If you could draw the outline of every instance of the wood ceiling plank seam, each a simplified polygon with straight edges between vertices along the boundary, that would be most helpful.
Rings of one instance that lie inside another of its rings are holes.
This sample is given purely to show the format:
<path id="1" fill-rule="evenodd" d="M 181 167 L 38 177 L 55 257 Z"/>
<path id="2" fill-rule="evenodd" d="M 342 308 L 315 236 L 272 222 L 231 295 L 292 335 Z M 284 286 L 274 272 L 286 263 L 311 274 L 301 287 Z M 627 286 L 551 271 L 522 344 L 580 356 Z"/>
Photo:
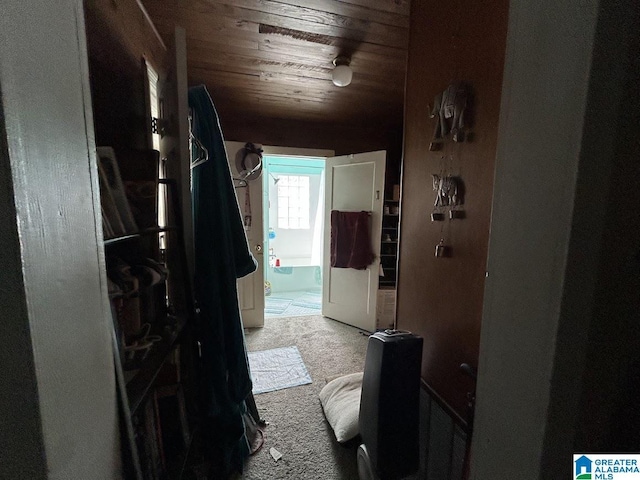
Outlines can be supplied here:
<path id="1" fill-rule="evenodd" d="M 199 0 L 198 4 L 207 5 L 225 5 L 235 9 L 242 9 L 253 10 L 265 14 L 271 14 L 298 20 L 308 21 L 325 25 L 344 28 L 379 35 L 383 35 L 393 32 L 403 35 L 408 35 L 408 27 L 400 27 L 382 24 L 371 19 L 361 19 L 338 13 L 302 6 L 293 2 L 289 3 L 269 0 L 228 0 Z"/>
<path id="2" fill-rule="evenodd" d="M 305 122 L 304 127 L 310 130 L 322 131 L 324 132 L 328 130 L 332 135 L 337 131 L 341 131 L 358 133 L 367 132 L 369 133 L 386 134 L 386 130 L 379 125 L 364 127 L 354 126 L 353 124 L 342 122 L 331 122 L 324 121 L 320 122 Z M 254 115 L 249 120 L 235 117 L 226 120 L 225 123 L 230 125 L 239 120 L 243 125 L 254 126 L 264 122 L 272 122 L 276 117 L 271 116 L 265 117 L 258 117 Z M 277 118 L 277 119 L 282 128 L 300 128 L 299 122 L 293 122 L 287 118 Z"/>
<path id="3" fill-rule="evenodd" d="M 320 74 L 321 78 L 331 77 L 333 68 L 329 68 L 321 65 L 327 63 L 320 60 L 316 62 L 300 62 L 299 59 L 289 57 L 291 61 L 286 61 L 287 57 L 283 56 L 278 58 L 242 55 L 230 52 L 202 52 L 192 55 L 192 60 L 209 63 L 213 69 L 217 65 L 229 68 L 236 67 L 252 68 L 256 70 L 278 71 L 278 69 L 293 71 L 298 70 L 302 72 L 313 72 Z M 360 64 L 353 67 L 354 77 L 361 76 L 372 80 L 377 78 L 379 82 L 391 83 L 403 83 L 405 70 L 397 69 L 392 65 L 382 65 L 370 62 L 365 64 Z M 317 77 L 318 75 L 311 75 Z"/>
<path id="4" fill-rule="evenodd" d="M 224 70 L 218 70 L 214 72 L 207 70 L 213 74 L 221 78 L 228 78 L 238 82 L 254 81 L 258 82 L 260 81 L 260 77 L 259 73 L 249 73 L 232 71 Z M 199 67 L 194 67 L 197 69 Z"/>
<path id="5" fill-rule="evenodd" d="M 297 65 L 288 65 L 263 63 L 259 65 L 243 65 L 224 63 L 216 63 L 215 60 L 200 60 L 191 58 L 187 64 L 192 68 L 198 68 L 213 72 L 220 70 L 225 71 L 232 71 L 240 73 L 246 73 L 258 75 L 264 72 L 275 72 L 273 73 L 287 72 L 297 76 L 308 76 L 311 78 L 324 79 L 329 80 L 332 74 Z"/>
<path id="6" fill-rule="evenodd" d="M 214 20 L 198 19 L 194 21 L 187 21 L 166 13 L 154 11 L 152 17 L 162 34 L 170 35 L 176 25 L 184 26 L 187 34 L 187 38 L 210 44 L 229 43 L 236 37 L 240 42 L 247 40 L 247 36 L 259 42 L 264 40 L 273 41 L 277 39 L 278 43 L 304 46 L 319 45 L 333 46 L 334 48 L 369 53 L 382 56 L 395 58 L 406 55 L 407 47 L 401 47 L 365 42 L 325 35 L 326 42 L 320 43 L 303 40 L 284 35 L 262 34 L 258 31 L 259 25 L 251 22 L 236 22 L 229 18 L 218 18 Z M 222 37 L 229 40 L 224 42 L 209 39 Z"/>
<path id="7" fill-rule="evenodd" d="M 192 28 L 186 31 L 187 48 L 192 47 L 210 48 L 213 49 L 223 46 L 233 46 L 253 50 L 259 50 L 259 37 L 251 38 L 247 38 L 247 32 L 242 30 L 231 32 L 224 32 L 224 35 L 211 36 L 210 31 L 205 35 L 204 32 L 197 32 Z M 171 34 L 177 24 L 174 22 L 161 21 L 156 23 L 159 32 L 165 37 Z"/>
<path id="8" fill-rule="evenodd" d="M 299 81 L 312 84 L 316 84 L 316 82 L 331 82 L 331 77 L 324 78 L 320 79 L 307 77 L 303 77 L 275 72 L 262 72 L 260 76 L 260 80 L 265 82 L 284 83 Z M 349 91 L 356 90 L 355 89 L 373 92 L 380 94 L 384 92 L 402 92 L 402 85 L 395 85 L 385 82 L 368 82 L 360 77 L 355 77 L 351 84 L 357 86 L 354 88 L 350 88 Z M 333 88 L 339 88 L 334 86 Z"/>
<path id="9" fill-rule="evenodd" d="M 315 46 L 321 46 L 325 48 L 333 48 L 339 51 L 347 50 L 352 51 L 356 51 L 359 53 L 366 53 L 370 55 L 375 55 L 381 58 L 395 58 L 401 55 L 405 55 L 407 50 L 399 47 L 386 46 L 364 42 L 358 42 L 347 39 L 342 39 L 335 37 L 328 37 L 329 43 L 320 43 L 299 39 L 284 35 L 272 34 L 260 34 L 258 41 L 259 45 L 263 43 L 275 43 L 283 46 L 290 45 L 295 47 L 308 48 Z"/>
<path id="10" fill-rule="evenodd" d="M 279 68 L 296 69 L 308 71 L 314 71 L 323 73 L 327 72 L 330 73 L 331 69 L 318 66 L 312 62 L 299 63 L 298 61 L 284 61 L 280 58 L 267 57 L 265 58 L 229 53 L 216 52 L 213 56 L 207 52 L 202 55 L 191 54 L 192 60 L 211 63 L 213 65 L 221 65 L 231 64 L 240 65 L 248 67 L 253 67 L 257 69 L 270 67 Z"/>
<path id="11" fill-rule="evenodd" d="M 299 63 L 306 64 L 324 62 L 326 69 L 333 70 L 332 60 L 340 51 L 324 47 L 316 48 L 312 46 L 304 47 L 297 46 L 290 48 L 286 45 L 272 42 L 267 40 L 256 49 L 248 48 L 230 43 L 208 44 L 194 40 L 187 40 L 190 51 L 202 53 L 209 52 L 244 55 L 267 59 L 278 59 L 282 56 L 290 57 L 299 60 Z M 355 70 L 361 67 L 365 69 L 383 66 L 385 71 L 405 71 L 404 54 L 393 57 L 381 57 L 377 55 L 357 52 L 352 58 L 351 66 Z"/>
<path id="12" fill-rule="evenodd" d="M 368 79 L 359 77 L 352 82 L 353 88 L 338 91 L 352 92 L 351 95 L 357 96 L 361 93 L 370 94 L 374 94 L 382 97 L 379 101 L 383 102 L 392 101 L 398 101 L 402 103 L 403 89 L 401 85 L 386 85 L 382 83 L 369 81 Z M 251 74 L 252 81 L 260 81 L 263 89 L 268 90 L 271 85 L 287 85 L 291 86 L 306 85 L 310 87 L 321 89 L 320 85 L 325 85 L 333 90 L 340 88 L 334 86 L 329 79 L 319 79 L 289 75 L 285 77 L 276 77 L 270 76 L 273 71 L 260 74 Z M 195 73 L 205 76 L 211 81 L 224 76 L 227 71 L 213 71 L 207 68 L 203 68 L 195 64 L 189 64 L 189 71 Z"/>
<path id="13" fill-rule="evenodd" d="M 308 79 L 309 82 L 331 82 L 331 78 L 330 74 L 324 75 L 320 75 L 316 72 L 302 71 L 299 69 L 277 68 L 268 68 L 254 69 L 224 65 L 218 66 L 205 62 L 190 60 L 188 64 L 189 71 L 196 69 L 211 76 L 219 72 L 225 72 L 243 74 L 259 77 L 263 82 L 274 81 L 294 81 L 297 79 Z M 404 85 L 402 81 L 389 82 L 385 77 L 372 77 L 365 75 L 356 75 L 351 83 L 359 88 L 371 89 L 380 92 L 385 92 L 389 94 L 403 95 Z M 355 90 L 355 88 L 349 88 L 347 91 Z"/>
<path id="14" fill-rule="evenodd" d="M 300 111 L 293 117 L 285 112 L 275 109 L 269 105 L 260 105 L 250 110 L 244 110 L 232 109 L 227 112 L 221 109 L 221 123 L 224 129 L 226 123 L 231 123 L 235 120 L 244 122 L 251 121 L 255 118 L 264 118 L 271 122 L 286 121 L 315 123 L 319 125 L 324 124 L 332 125 L 337 124 L 348 124 L 353 128 L 357 128 L 360 124 L 362 129 L 368 127 L 358 118 L 353 117 L 337 118 L 332 118 L 320 113 L 309 113 Z M 386 129 L 391 128 L 395 125 L 381 116 L 377 121 L 382 133 Z"/>
<path id="15" fill-rule="evenodd" d="M 336 108 L 343 111 L 374 112 L 389 112 L 388 107 L 373 103 L 365 104 L 358 102 L 346 102 L 335 98 L 331 99 L 305 98 L 295 97 L 275 91 L 267 93 L 250 90 L 246 90 L 242 92 L 241 96 L 237 96 L 237 91 L 231 86 L 214 86 L 213 90 L 217 95 L 223 94 L 226 101 L 235 98 L 238 103 L 242 98 L 246 102 L 248 98 L 259 99 L 271 102 L 292 102 L 314 108 L 318 107 L 323 111 L 335 112 Z"/>
<path id="16" fill-rule="evenodd" d="M 249 32 L 243 29 L 236 29 L 230 30 L 226 27 L 214 28 L 213 29 L 208 26 L 195 26 L 192 24 L 185 29 L 188 50 L 193 47 L 202 48 L 218 49 L 222 47 L 231 47 L 242 48 L 248 50 L 259 51 L 258 45 L 260 38 L 257 32 Z M 176 26 L 181 26 L 184 24 L 168 19 L 155 20 L 162 36 L 169 37 Z"/>
<path id="17" fill-rule="evenodd" d="M 344 3 L 357 6 L 386 11 L 408 16 L 410 13 L 410 0 L 338 0 L 339 3 Z"/>
<path id="18" fill-rule="evenodd" d="M 162 4 L 149 9 L 149 12 L 154 23 L 166 23 L 170 22 L 174 25 L 179 24 L 187 29 L 193 24 L 200 24 L 206 27 L 211 31 L 218 31 L 226 29 L 258 33 L 258 23 L 239 19 L 223 15 L 211 17 L 207 17 L 203 15 L 197 15 L 183 8 L 172 8 L 166 5 Z"/>
<path id="19" fill-rule="evenodd" d="M 280 97 L 272 96 L 254 95 L 250 94 L 243 96 L 242 102 L 237 99 L 231 104 L 226 104 L 226 92 L 214 89 L 209 89 L 217 108 L 219 107 L 222 112 L 229 110 L 233 111 L 237 109 L 259 114 L 260 108 L 264 108 L 263 112 L 268 112 L 267 107 L 283 114 L 294 111 L 293 117 L 306 117 L 327 118 L 327 111 L 323 108 L 322 103 L 305 102 L 301 100 L 287 99 Z M 346 112 L 337 112 L 345 116 Z"/>
<path id="20" fill-rule="evenodd" d="M 189 68 L 194 68 L 213 73 L 220 71 L 226 72 L 244 73 L 257 76 L 263 74 L 282 73 L 280 68 L 269 69 L 267 68 L 255 68 L 248 66 L 243 66 L 224 64 L 214 64 L 210 62 L 203 62 L 195 60 L 189 60 L 188 63 Z M 323 73 L 311 70 L 305 70 L 300 75 L 299 73 L 301 69 L 284 69 L 287 71 L 292 73 L 284 73 L 289 75 L 301 78 L 307 78 L 311 80 L 331 81 L 331 73 Z"/>
<path id="21" fill-rule="evenodd" d="M 369 121 L 375 121 L 376 118 L 384 117 L 389 112 L 378 110 L 374 111 L 366 110 L 352 109 L 352 111 L 344 110 L 339 110 L 339 107 L 344 107 L 338 103 L 331 105 L 331 109 L 330 112 L 334 114 L 329 117 L 327 109 L 323 107 L 323 103 L 317 103 L 318 108 L 313 107 L 313 111 L 306 111 L 305 114 L 318 113 L 318 118 L 357 118 L 362 115 L 368 117 Z M 281 106 L 283 103 L 281 98 L 266 96 L 258 96 L 254 98 L 252 103 L 259 105 Z M 305 108 L 305 101 L 297 99 L 299 100 L 292 100 L 287 104 L 295 106 L 295 108 Z"/>
<path id="22" fill-rule="evenodd" d="M 271 39 L 266 38 L 258 44 L 258 50 L 286 54 L 293 52 L 302 56 L 316 56 L 321 55 L 324 57 L 330 57 L 334 58 L 339 54 L 343 53 L 340 48 L 332 46 L 317 44 L 312 44 L 301 46 L 294 46 L 271 41 Z M 353 63 L 352 66 L 357 64 L 362 61 L 390 64 L 395 64 L 395 68 L 405 70 L 405 63 L 402 55 L 390 57 L 384 57 L 379 55 L 366 52 L 356 51 L 351 58 Z"/>
<path id="23" fill-rule="evenodd" d="M 346 16 L 364 20 L 374 19 L 377 23 L 404 28 L 409 28 L 409 15 L 396 13 L 347 3 L 333 0 L 276 0 L 277 3 L 285 3 L 291 5 L 296 5 L 303 6 L 308 8 Z"/>
<path id="24" fill-rule="evenodd" d="M 366 88 L 356 88 L 346 92 L 335 87 L 328 81 L 321 84 L 310 84 L 302 82 L 294 84 L 290 83 L 272 83 L 267 90 L 264 84 L 260 79 L 246 76 L 243 78 L 236 75 L 222 74 L 220 73 L 208 76 L 207 81 L 216 83 L 216 86 L 224 87 L 237 88 L 245 92 L 265 93 L 276 92 L 280 95 L 307 97 L 312 100 L 317 99 L 324 99 L 341 98 L 346 102 L 362 103 L 364 101 L 378 102 L 388 107 L 396 103 L 397 99 L 390 96 L 385 96 L 378 100 L 380 92 L 374 89 Z"/>
<path id="25" fill-rule="evenodd" d="M 212 13 L 217 17 L 226 17 L 240 21 L 249 22 L 258 24 L 262 23 L 271 25 L 341 38 L 348 38 L 354 40 L 383 45 L 390 45 L 407 49 L 408 43 L 408 29 L 398 29 L 394 27 L 381 26 L 381 28 L 372 23 L 369 30 L 365 31 L 357 30 L 340 26 L 320 23 L 303 19 L 283 16 L 250 9 L 237 7 L 225 4 L 207 2 L 210 11 L 204 12 L 199 12 L 175 5 L 172 9 L 165 7 L 153 9 L 155 15 L 164 10 L 165 16 L 178 18 L 183 21 L 191 21 L 196 14 Z"/>
<path id="26" fill-rule="evenodd" d="M 219 75 L 213 79 L 218 87 L 237 88 L 242 90 L 242 92 L 249 92 L 259 94 L 263 93 L 267 95 L 271 92 L 275 92 L 279 96 L 298 96 L 302 98 L 307 98 L 312 101 L 320 100 L 336 97 L 335 93 L 330 91 L 328 87 L 316 89 L 298 85 L 275 85 L 266 92 L 264 86 L 261 82 L 245 81 L 238 81 L 236 78 Z"/>
<path id="27" fill-rule="evenodd" d="M 216 63 L 224 62 L 233 63 L 244 65 L 260 65 L 265 64 L 290 66 L 295 65 L 299 65 L 315 69 L 322 72 L 330 72 L 334 69 L 330 60 L 326 60 L 324 66 L 319 64 L 322 59 L 316 59 L 303 56 L 293 55 L 286 55 L 286 61 L 283 61 L 283 55 L 275 53 L 263 51 L 258 55 L 251 51 L 241 51 L 241 49 L 236 49 L 233 51 L 226 51 L 220 50 L 213 52 L 197 47 L 193 47 L 188 55 L 194 59 L 205 61 L 213 57 Z M 383 62 L 366 62 L 363 60 L 353 61 L 352 68 L 355 74 L 360 71 L 369 75 L 375 76 L 392 77 L 400 72 L 404 77 L 404 69 L 400 70 L 390 64 Z"/>
<path id="28" fill-rule="evenodd" d="M 216 66 L 212 69 L 210 63 L 191 60 L 188 63 L 189 71 L 197 70 L 208 76 L 214 75 L 218 72 L 243 73 L 246 74 L 260 76 L 260 80 L 267 82 L 272 81 L 276 82 L 281 79 L 295 81 L 299 79 L 304 82 L 331 82 L 331 76 L 330 72 L 323 74 L 313 71 L 305 71 L 301 73 L 299 69 L 288 71 L 280 71 L 283 69 L 273 69 L 276 71 L 269 71 L 263 68 L 258 70 L 245 67 L 225 65 Z M 395 99 L 402 102 L 404 90 L 404 81 L 389 82 L 379 77 L 371 77 L 361 74 L 356 76 L 352 82 L 355 88 L 368 87 L 381 94 L 390 95 Z"/>

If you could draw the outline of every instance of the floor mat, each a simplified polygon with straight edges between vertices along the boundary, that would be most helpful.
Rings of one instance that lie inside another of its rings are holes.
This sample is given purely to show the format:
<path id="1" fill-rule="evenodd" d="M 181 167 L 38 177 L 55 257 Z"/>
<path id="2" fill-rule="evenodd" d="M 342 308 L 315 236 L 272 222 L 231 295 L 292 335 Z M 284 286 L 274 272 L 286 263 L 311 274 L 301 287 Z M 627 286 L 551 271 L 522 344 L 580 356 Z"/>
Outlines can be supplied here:
<path id="1" fill-rule="evenodd" d="M 319 310 L 321 308 L 322 298 L 321 293 L 309 292 L 305 292 L 304 294 L 294 299 L 291 305 L 293 306 L 302 307 L 306 308 Z"/>
<path id="2" fill-rule="evenodd" d="M 258 394 L 312 383 L 311 378 L 296 346 L 292 346 L 254 352 L 249 352 L 248 356 L 253 384 L 253 393 Z"/>
<path id="3" fill-rule="evenodd" d="M 283 298 L 267 296 L 265 299 L 265 314 L 269 314 L 278 315 L 282 314 L 292 303 L 292 299 Z"/>
<path id="4" fill-rule="evenodd" d="M 275 297 L 269 296 L 265 296 L 265 317 L 269 318 L 278 317 L 288 317 L 317 315 L 321 315 L 322 294 L 318 291 L 292 291 L 290 292 L 278 292 Z"/>

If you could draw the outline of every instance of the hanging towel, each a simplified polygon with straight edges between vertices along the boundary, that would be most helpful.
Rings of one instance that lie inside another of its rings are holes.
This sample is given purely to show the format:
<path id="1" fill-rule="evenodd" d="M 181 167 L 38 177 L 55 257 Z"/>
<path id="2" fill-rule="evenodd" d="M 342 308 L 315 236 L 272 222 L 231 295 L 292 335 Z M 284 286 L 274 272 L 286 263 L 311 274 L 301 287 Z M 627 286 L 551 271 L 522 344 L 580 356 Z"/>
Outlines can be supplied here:
<path id="1" fill-rule="evenodd" d="M 227 478 L 232 471 L 241 471 L 243 461 L 249 452 L 242 415 L 246 410 L 244 402 L 252 391 L 242 323 L 239 309 L 236 280 L 256 270 L 257 264 L 250 252 L 236 196 L 217 113 L 205 86 L 189 88 L 189 105 L 193 114 L 192 132 L 209 152 L 209 159 L 192 169 L 192 189 L 195 254 L 195 293 L 199 308 L 199 338 L 202 350 L 202 403 L 206 425 L 204 429 L 209 456 L 216 471 L 210 472 L 213 478 Z"/>
<path id="2" fill-rule="evenodd" d="M 365 211 L 359 212 L 348 212 L 333 210 L 331 213 L 331 249 L 330 253 L 331 257 L 331 267 L 342 268 L 352 268 L 362 270 L 367 268 L 374 260 L 374 254 L 372 253 L 369 229 L 369 223 L 370 213 Z"/>

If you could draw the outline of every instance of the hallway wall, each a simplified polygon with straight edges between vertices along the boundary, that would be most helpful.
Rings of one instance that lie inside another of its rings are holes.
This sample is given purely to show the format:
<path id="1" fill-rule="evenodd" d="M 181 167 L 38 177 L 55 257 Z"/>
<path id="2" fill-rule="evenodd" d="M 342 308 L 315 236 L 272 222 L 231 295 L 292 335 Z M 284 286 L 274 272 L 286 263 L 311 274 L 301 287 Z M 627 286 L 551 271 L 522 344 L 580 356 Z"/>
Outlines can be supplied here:
<path id="1" fill-rule="evenodd" d="M 397 315 L 399 328 L 412 331 L 424 337 L 422 379 L 432 392 L 459 417 L 466 418 L 466 393 L 474 388 L 473 381 L 460 372 L 459 365 L 464 362 L 477 366 L 491 205 L 502 74 L 506 39 L 508 0 L 480 2 L 417 0 L 412 2 L 408 73 L 405 103 L 405 131 L 402 179 L 402 198 Z M 471 85 L 473 92 L 471 127 L 472 139 L 468 142 L 452 145 L 450 151 L 430 152 L 429 147 L 435 123 L 428 116 L 428 109 L 437 93 L 441 92 L 454 80 L 464 81 Z M 453 153 L 453 160 L 446 159 L 449 174 L 461 176 L 465 187 L 465 219 L 441 222 L 430 222 L 435 197 L 431 175 L 440 173 L 443 165 L 441 158 L 444 153 Z M 454 253 L 451 258 L 435 258 L 433 249 L 443 237 Z"/>

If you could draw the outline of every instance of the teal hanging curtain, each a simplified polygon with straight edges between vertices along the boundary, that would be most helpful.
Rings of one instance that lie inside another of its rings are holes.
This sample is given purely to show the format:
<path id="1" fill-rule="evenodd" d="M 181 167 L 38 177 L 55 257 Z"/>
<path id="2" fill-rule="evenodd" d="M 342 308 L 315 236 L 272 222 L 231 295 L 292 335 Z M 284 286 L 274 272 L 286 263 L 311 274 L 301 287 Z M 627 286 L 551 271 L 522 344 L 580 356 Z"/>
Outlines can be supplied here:
<path id="1" fill-rule="evenodd" d="M 209 160 L 192 168 L 192 189 L 195 253 L 195 294 L 200 311 L 199 334 L 202 350 L 202 391 L 205 443 L 211 461 L 213 478 L 225 479 L 234 471 L 242 471 L 242 464 L 249 452 L 242 415 L 246 410 L 244 401 L 251 394 L 252 386 L 249 370 L 242 323 L 238 302 L 236 279 L 256 271 L 257 264 L 249 249 L 235 192 L 217 112 L 205 86 L 189 88 L 189 104 L 192 114 L 192 133 L 208 151 Z"/>

